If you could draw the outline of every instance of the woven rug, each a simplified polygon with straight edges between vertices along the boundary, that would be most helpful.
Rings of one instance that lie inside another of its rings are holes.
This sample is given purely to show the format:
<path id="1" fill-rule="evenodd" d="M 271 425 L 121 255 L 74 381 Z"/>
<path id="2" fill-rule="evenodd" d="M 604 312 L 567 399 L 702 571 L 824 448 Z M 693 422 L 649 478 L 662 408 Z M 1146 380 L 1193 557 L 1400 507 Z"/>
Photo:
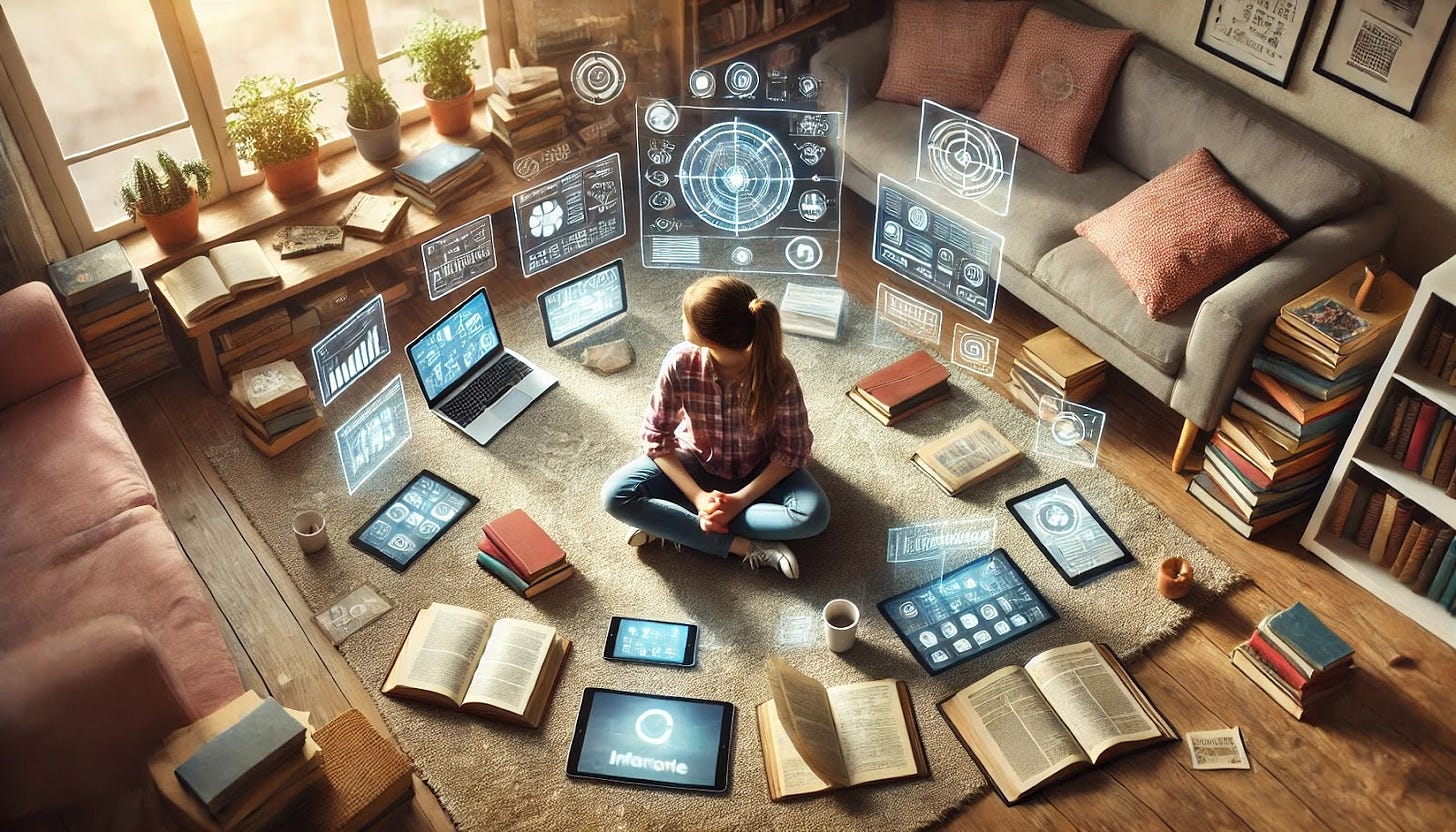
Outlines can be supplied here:
<path id="1" fill-rule="evenodd" d="M 416 611 L 434 600 L 552 624 L 575 643 L 545 721 L 538 730 L 524 730 L 416 703 L 376 697 L 384 719 L 462 829 L 780 829 L 841 831 L 866 824 L 910 829 L 932 824 L 987 787 L 936 708 L 936 702 L 991 671 L 1053 646 L 1086 640 L 1107 642 L 1119 655 L 1132 654 L 1176 632 L 1198 609 L 1241 579 L 1127 485 L 1103 470 L 1080 468 L 1031 454 L 1034 421 L 972 376 L 953 370 L 954 398 L 891 428 L 882 427 L 843 395 L 854 380 L 910 351 L 873 347 L 873 311 L 853 303 L 839 343 L 789 336 L 786 347 L 804 387 L 816 441 L 810 469 L 831 499 L 833 517 L 824 535 L 793 545 L 803 567 L 800 580 L 702 555 L 655 546 L 639 555 L 624 545 L 625 529 L 603 513 L 597 495 L 607 474 L 639 453 L 638 424 L 662 355 L 680 338 L 678 297 L 694 274 L 632 270 L 629 315 L 567 345 L 548 350 L 535 308 L 522 307 L 499 314 L 504 340 L 562 381 L 485 449 L 428 413 L 399 346 L 415 333 L 393 331 L 395 352 L 327 410 L 329 429 L 270 461 L 241 440 L 207 450 L 209 458 L 315 610 L 367 580 L 396 602 L 396 608 L 340 645 L 367 689 L 377 691 Z M 753 708 L 768 697 L 764 660 L 776 653 L 828 685 L 890 677 L 908 680 L 931 767 L 931 778 L 850 790 L 779 805 L 769 802 Z M 927 564 L 888 564 L 885 557 L 886 529 L 907 524 L 974 517 L 998 517 L 996 538 L 1060 614 L 1060 621 L 930 679 L 874 607 L 879 600 L 928 580 Z M 731 790 L 726 796 L 654 791 L 565 778 L 564 766 L 581 691 L 590 686 L 729 700 L 740 709 Z M 1070 478 L 1135 554 L 1138 562 L 1074 590 L 1062 580 L 1004 508 L 1004 500 L 1062 476 Z M 424 467 L 477 494 L 481 503 L 401 575 L 351 547 L 346 537 Z M 525 508 L 563 547 L 581 574 L 527 603 L 478 567 L 474 557 L 481 524 L 514 508 Z M 955 498 L 947 497 L 908 460 L 914 447 L 974 417 L 987 418 L 1028 454 L 1027 461 Z M 352 497 L 346 491 L 331 431 L 399 372 L 404 374 L 414 438 Z M 700 665 L 692 671 L 613 663 L 600 658 L 608 618 L 615 614 L 697 622 L 701 627 Z M 822 604 L 835 597 L 852 598 L 862 609 L 860 642 L 842 656 L 827 651 L 816 623 Z M 583 344 L 628 337 L 639 357 L 629 370 L 604 378 L 576 364 Z M 1194 562 L 1200 586 L 1183 604 L 1164 601 L 1153 589 L 1157 563 L 1174 552 Z M 319 555 L 302 556 L 290 533 L 292 515 L 315 508 L 327 516 L 333 545 Z M 759 275 L 751 281 L 770 299 L 782 296 L 783 280 Z M 438 304 L 441 313 L 464 294 Z"/>

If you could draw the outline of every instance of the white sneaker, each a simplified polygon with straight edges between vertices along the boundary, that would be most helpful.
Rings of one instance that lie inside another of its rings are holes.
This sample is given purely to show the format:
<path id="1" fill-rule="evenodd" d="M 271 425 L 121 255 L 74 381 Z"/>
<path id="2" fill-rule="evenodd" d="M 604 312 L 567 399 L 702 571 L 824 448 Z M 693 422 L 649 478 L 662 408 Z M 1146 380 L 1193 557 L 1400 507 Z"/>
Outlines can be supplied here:
<path id="1" fill-rule="evenodd" d="M 631 528 L 626 539 L 627 545 L 636 548 L 640 548 L 660 539 L 641 529 L 635 528 Z"/>
<path id="2" fill-rule="evenodd" d="M 750 541 L 750 552 L 742 559 L 749 567 L 755 569 L 765 565 L 775 568 L 788 578 L 796 580 L 799 576 L 799 565 L 794 554 L 782 541 Z"/>

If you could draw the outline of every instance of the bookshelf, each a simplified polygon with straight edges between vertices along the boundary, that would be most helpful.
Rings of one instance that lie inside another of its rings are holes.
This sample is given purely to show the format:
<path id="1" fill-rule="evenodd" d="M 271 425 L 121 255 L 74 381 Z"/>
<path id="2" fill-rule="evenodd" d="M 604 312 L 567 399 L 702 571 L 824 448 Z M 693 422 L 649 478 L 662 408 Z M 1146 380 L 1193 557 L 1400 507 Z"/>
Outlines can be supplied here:
<path id="1" fill-rule="evenodd" d="M 803 32 L 828 21 L 848 9 L 850 4 L 847 0 L 821 0 L 813 7 L 800 12 L 798 16 L 719 47 L 709 47 L 701 36 L 701 24 L 708 14 L 733 3 L 723 3 L 716 0 L 686 0 L 692 7 L 685 36 L 690 42 L 684 51 L 693 64 L 685 68 L 684 77 L 693 69 L 721 64 L 786 38 Z M 750 0 L 747 5 L 752 8 L 748 13 L 762 20 L 764 0 Z"/>
<path id="2" fill-rule="evenodd" d="M 1419 507 L 1449 525 L 1456 527 L 1456 501 L 1446 495 L 1443 488 L 1406 469 L 1367 439 L 1386 398 L 1402 385 L 1444 408 L 1448 413 L 1456 413 L 1456 389 L 1421 366 L 1418 357 L 1422 341 L 1432 324 L 1441 302 L 1456 304 L 1456 257 L 1428 273 L 1420 283 L 1409 311 L 1398 332 L 1393 346 L 1371 384 L 1370 392 L 1336 460 L 1332 474 L 1320 496 L 1300 543 L 1341 573 L 1452 646 L 1456 648 L 1456 617 L 1440 604 L 1412 591 L 1379 565 L 1371 562 L 1365 550 L 1324 527 L 1338 490 L 1352 468 L 1359 468 L 1417 503 Z"/>

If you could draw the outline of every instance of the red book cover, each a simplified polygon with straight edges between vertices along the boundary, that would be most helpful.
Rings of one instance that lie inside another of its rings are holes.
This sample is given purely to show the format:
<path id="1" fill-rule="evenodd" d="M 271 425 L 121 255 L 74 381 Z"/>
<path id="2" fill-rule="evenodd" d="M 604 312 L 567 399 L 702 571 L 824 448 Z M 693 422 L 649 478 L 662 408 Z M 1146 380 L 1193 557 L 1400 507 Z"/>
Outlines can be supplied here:
<path id="1" fill-rule="evenodd" d="M 1291 687 L 1297 691 L 1303 690 L 1309 681 L 1299 671 L 1286 657 L 1264 639 L 1260 633 L 1256 630 L 1249 640 L 1250 647 Z"/>
<path id="2" fill-rule="evenodd" d="M 545 531 L 520 508 L 487 523 L 482 529 L 505 561 L 526 581 L 530 582 L 566 558 L 565 553 Z"/>
<path id="3" fill-rule="evenodd" d="M 1261 489 L 1267 489 L 1272 483 L 1271 478 L 1245 458 L 1226 441 L 1222 435 L 1215 433 L 1213 440 L 1213 444 L 1238 471 L 1246 477 L 1256 486 Z"/>
<path id="4" fill-rule="evenodd" d="M 1424 401 L 1421 406 L 1405 454 L 1403 466 L 1407 471 L 1419 472 L 1423 466 L 1423 456 L 1429 442 L 1438 410 L 1437 404 L 1430 401 Z"/>

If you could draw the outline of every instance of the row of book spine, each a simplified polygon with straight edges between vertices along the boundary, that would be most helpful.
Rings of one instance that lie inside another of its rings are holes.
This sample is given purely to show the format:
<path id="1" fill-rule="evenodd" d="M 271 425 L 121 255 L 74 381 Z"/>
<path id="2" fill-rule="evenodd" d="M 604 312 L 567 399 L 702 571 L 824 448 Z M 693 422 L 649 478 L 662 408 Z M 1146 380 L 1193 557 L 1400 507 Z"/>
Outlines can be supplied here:
<path id="1" fill-rule="evenodd" d="M 1392 386 L 1367 437 L 1368 444 L 1388 455 L 1404 469 L 1443 489 L 1447 496 L 1456 497 L 1456 441 L 1451 441 L 1456 424 L 1456 417 L 1438 403 L 1398 386 Z"/>
<path id="2" fill-rule="evenodd" d="M 1432 298 L 1436 307 L 1416 358 L 1421 366 L 1427 371 L 1441 378 L 1450 386 L 1456 386 L 1456 308 L 1444 301 Z"/>
<path id="3" fill-rule="evenodd" d="M 1353 545 L 1366 552 L 1370 561 L 1383 568 L 1413 591 L 1443 605 L 1449 611 L 1456 613 L 1456 531 L 1395 489 L 1372 478 L 1355 473 L 1344 480 L 1337 491 L 1325 524 L 1326 532 L 1351 541 Z"/>

